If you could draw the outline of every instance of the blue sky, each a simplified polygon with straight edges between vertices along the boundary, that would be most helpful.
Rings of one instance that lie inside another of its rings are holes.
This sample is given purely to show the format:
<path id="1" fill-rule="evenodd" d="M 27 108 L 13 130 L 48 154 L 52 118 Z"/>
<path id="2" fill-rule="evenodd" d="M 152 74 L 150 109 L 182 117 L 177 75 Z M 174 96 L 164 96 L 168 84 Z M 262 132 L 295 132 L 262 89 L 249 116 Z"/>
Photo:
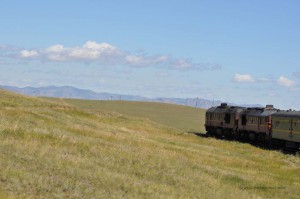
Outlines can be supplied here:
<path id="1" fill-rule="evenodd" d="M 97 0 L 72 0 L 32 1 L 0 0 L 0 85 L 27 86 L 36 87 L 54 85 L 58 86 L 67 85 L 103 92 L 140 95 L 150 97 L 196 97 L 240 103 L 272 104 L 280 108 L 300 109 L 300 1 L 267 0 L 197 1 L 192 0 L 186 1 L 157 0 L 147 1 L 130 0 L 126 1 L 116 0 L 105 1 Z"/>

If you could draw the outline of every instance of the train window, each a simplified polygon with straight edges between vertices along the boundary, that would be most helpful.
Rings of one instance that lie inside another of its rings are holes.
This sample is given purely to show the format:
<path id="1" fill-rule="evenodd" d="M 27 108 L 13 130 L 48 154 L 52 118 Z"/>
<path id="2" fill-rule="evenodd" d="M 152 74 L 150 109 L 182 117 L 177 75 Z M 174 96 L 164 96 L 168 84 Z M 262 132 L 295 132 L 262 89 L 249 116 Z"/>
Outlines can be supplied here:
<path id="1" fill-rule="evenodd" d="M 242 123 L 241 121 L 242 125 L 246 125 L 247 121 L 246 117 L 247 119 L 246 115 L 242 115 Z"/>
<path id="2" fill-rule="evenodd" d="M 225 123 L 230 123 L 230 118 L 231 120 L 230 115 L 228 112 L 226 115 L 225 113 L 225 117 L 224 120 L 225 118 Z"/>

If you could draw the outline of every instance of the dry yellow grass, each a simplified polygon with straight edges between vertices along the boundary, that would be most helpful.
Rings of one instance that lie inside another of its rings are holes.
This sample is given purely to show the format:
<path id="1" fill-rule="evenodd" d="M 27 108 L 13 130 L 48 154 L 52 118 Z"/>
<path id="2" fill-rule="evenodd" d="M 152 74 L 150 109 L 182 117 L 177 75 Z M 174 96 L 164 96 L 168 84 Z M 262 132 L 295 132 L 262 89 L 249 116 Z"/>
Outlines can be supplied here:
<path id="1" fill-rule="evenodd" d="M 117 113 L 102 112 L 92 113 L 78 109 L 69 105 L 17 95 L 0 90 L 0 197 L 37 198 L 299 198 L 300 192 L 300 158 L 273 151 L 264 150 L 245 144 L 199 137 L 153 122 L 148 119 L 133 117 Z"/>

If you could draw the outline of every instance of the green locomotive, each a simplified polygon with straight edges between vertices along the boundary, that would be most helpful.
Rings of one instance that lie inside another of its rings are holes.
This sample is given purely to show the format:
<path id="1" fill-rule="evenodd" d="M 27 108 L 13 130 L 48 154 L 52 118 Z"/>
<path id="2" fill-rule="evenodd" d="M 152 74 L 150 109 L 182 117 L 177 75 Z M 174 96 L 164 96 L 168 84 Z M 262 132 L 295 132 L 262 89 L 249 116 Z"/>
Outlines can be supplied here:
<path id="1" fill-rule="evenodd" d="M 290 110 L 286 111 L 280 111 L 272 115 L 272 134 L 273 142 L 277 144 L 278 145 L 287 147 L 291 148 L 295 148 L 299 149 L 300 145 L 300 111 L 293 111 Z"/>

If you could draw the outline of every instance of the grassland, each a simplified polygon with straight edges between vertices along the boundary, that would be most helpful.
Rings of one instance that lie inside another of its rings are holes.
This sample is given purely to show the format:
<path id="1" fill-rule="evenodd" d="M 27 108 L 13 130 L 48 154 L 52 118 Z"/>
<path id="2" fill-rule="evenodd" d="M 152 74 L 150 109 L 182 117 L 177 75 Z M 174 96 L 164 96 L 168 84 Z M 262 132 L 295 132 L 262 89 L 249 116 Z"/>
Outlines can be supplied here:
<path id="1" fill-rule="evenodd" d="M 106 111 L 107 112 L 114 112 L 134 117 L 151 119 L 150 120 L 160 124 L 178 129 L 182 131 L 189 132 L 204 132 L 204 125 L 205 109 L 198 109 L 190 107 L 163 103 L 144 102 L 122 101 L 85 100 L 73 99 L 48 99 L 51 100 L 58 101 L 65 104 L 70 104 L 80 109 L 90 112 L 94 113 Z"/>
<path id="2" fill-rule="evenodd" d="M 285 155 L 275 151 L 263 150 L 246 144 L 199 137 L 151 120 L 143 117 L 132 116 L 106 110 L 93 112 L 79 108 L 66 102 L 57 102 L 41 99 L 21 96 L 4 91 L 0 91 L 0 197 L 21 198 L 299 198 L 300 192 L 300 158 L 292 155 Z"/>

